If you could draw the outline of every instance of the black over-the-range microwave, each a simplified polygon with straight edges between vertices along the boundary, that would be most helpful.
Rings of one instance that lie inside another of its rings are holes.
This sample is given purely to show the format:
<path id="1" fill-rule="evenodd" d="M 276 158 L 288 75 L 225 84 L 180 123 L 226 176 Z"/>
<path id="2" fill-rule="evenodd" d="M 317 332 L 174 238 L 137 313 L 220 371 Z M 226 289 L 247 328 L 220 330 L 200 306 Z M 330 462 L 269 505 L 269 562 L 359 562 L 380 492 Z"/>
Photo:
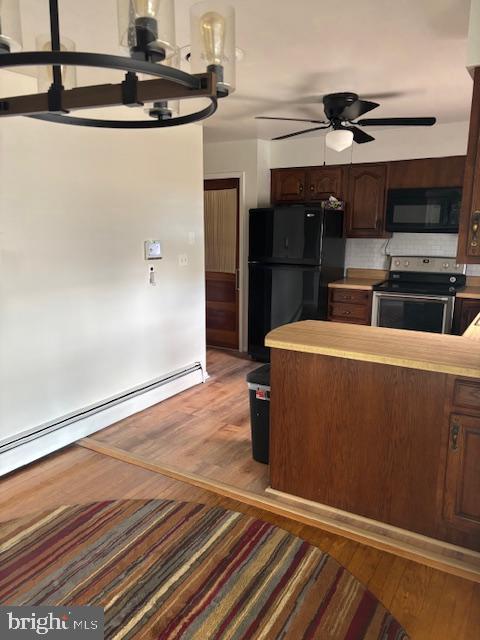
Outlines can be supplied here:
<path id="1" fill-rule="evenodd" d="M 462 188 L 431 188 L 427 189 L 393 189 L 388 191 L 386 229 L 393 232 L 428 233 L 458 233 L 462 192 Z"/>

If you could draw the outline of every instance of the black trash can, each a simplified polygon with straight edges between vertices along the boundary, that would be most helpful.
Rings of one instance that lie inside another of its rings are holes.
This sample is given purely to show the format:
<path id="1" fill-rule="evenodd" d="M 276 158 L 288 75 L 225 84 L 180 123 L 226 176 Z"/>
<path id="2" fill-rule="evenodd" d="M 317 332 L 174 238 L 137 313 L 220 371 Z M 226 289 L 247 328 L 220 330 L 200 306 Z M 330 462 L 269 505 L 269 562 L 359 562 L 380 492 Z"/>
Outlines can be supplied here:
<path id="1" fill-rule="evenodd" d="M 269 464 L 269 427 L 270 405 L 270 363 L 255 370 L 247 375 L 247 380 L 249 392 L 251 425 L 252 447 L 253 459 L 264 464 Z"/>

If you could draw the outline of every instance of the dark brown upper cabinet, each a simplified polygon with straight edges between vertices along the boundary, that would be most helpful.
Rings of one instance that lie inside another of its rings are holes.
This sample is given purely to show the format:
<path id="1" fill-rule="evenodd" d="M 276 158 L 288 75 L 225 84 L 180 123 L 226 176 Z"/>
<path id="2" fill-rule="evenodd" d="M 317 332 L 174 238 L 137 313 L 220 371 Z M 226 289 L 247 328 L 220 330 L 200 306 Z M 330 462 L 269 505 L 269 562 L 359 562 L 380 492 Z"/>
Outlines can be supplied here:
<path id="1" fill-rule="evenodd" d="M 306 196 L 308 201 L 320 201 L 328 199 L 332 195 L 340 199 L 343 199 L 343 180 L 344 168 L 340 166 L 324 166 L 326 167 L 310 168 L 307 174 L 307 189 Z"/>
<path id="2" fill-rule="evenodd" d="M 301 168 L 299 169 L 284 169 L 272 170 L 272 203 L 294 203 L 305 202 L 306 198 L 307 170 Z"/>
<path id="3" fill-rule="evenodd" d="M 462 187 L 464 179 L 465 163 L 465 156 L 454 156 L 448 157 L 417 159 L 389 162 L 388 188 L 392 189 L 413 188 L 411 189 L 453 187 Z"/>
<path id="4" fill-rule="evenodd" d="M 463 186 L 462 207 L 461 211 L 457 260 L 462 263 L 480 263 L 480 67 L 476 67 L 474 71 L 474 82 L 468 146 Z"/>
<path id="5" fill-rule="evenodd" d="M 387 164 L 382 164 L 351 165 L 348 172 L 348 187 L 346 197 L 346 237 L 368 238 L 375 237 L 385 237 L 385 202 L 387 178 Z"/>
<path id="6" fill-rule="evenodd" d="M 343 198 L 343 184 L 344 166 L 322 166 L 309 168 L 277 169 L 272 170 L 272 203 L 276 204 L 287 203 L 293 203 L 316 202 L 324 200 L 333 195 L 338 198 Z"/>

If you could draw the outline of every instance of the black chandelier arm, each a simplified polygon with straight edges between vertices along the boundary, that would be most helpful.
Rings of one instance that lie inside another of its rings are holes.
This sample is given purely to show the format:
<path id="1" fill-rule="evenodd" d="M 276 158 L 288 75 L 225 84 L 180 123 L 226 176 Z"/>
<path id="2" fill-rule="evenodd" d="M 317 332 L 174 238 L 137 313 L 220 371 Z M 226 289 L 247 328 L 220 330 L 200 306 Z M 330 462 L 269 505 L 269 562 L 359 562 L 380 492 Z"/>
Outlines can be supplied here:
<path id="1" fill-rule="evenodd" d="M 100 128 L 125 129 L 151 129 L 184 125 L 200 121 L 209 117 L 216 112 L 218 105 L 218 101 L 216 97 L 210 95 L 211 104 L 206 108 L 192 114 L 164 120 L 157 119 L 141 120 L 106 120 L 86 118 L 52 113 L 46 113 L 27 116 L 30 118 L 55 123 Z"/>
<path id="2" fill-rule="evenodd" d="M 172 124 L 159 125 L 157 121 L 139 121 L 138 125 L 133 124 L 130 128 L 144 128 L 184 124 L 208 117 L 217 110 L 217 88 L 216 75 L 211 72 L 194 75 L 160 64 L 142 61 L 124 57 L 91 53 L 71 52 L 25 52 L 0 56 L 0 68 L 23 66 L 60 64 L 112 69 L 127 72 L 127 76 L 135 76 L 137 72 L 155 77 L 151 80 L 135 81 L 136 103 L 204 97 L 210 99 L 210 106 L 190 116 L 185 116 L 185 121 L 179 118 L 173 119 Z M 67 112 L 71 110 L 95 108 L 125 104 L 125 83 L 79 87 L 68 90 L 61 90 L 57 96 L 56 107 L 52 109 L 51 91 L 47 94 L 35 94 L 0 99 L 0 118 L 17 115 L 36 116 L 40 119 L 67 123 Z M 100 120 L 91 120 L 90 124 L 83 124 L 88 120 L 68 115 L 68 123 L 89 126 L 99 126 Z M 105 126 L 128 128 L 128 126 L 117 124 L 123 121 L 112 121 L 117 123 Z"/>
<path id="3" fill-rule="evenodd" d="M 93 53 L 64 51 L 51 51 L 43 52 L 33 51 L 8 54 L 0 57 L 0 68 L 5 68 L 21 66 L 55 66 L 75 66 L 101 68 L 131 72 L 140 73 L 174 81 L 178 84 L 190 89 L 201 89 L 199 77 L 165 65 L 138 60 L 123 56 Z"/>
<path id="4" fill-rule="evenodd" d="M 60 26 L 59 17 L 58 0 L 49 0 L 50 14 L 51 47 L 53 52 L 61 52 Z M 53 78 L 54 84 L 61 88 L 62 85 L 62 73 L 61 66 L 57 65 L 53 65 Z"/>

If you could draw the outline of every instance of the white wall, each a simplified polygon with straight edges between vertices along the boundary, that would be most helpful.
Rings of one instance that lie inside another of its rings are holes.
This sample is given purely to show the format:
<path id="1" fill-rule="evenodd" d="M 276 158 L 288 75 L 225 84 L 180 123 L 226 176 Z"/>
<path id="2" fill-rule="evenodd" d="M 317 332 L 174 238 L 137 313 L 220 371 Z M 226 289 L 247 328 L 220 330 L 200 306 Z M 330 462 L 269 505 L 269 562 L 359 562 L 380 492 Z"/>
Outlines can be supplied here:
<path id="1" fill-rule="evenodd" d="M 240 346 L 242 350 L 247 351 L 248 319 L 247 315 L 248 303 L 248 211 L 252 208 L 270 205 L 270 142 L 263 140 L 245 140 L 204 144 L 204 169 L 206 178 L 225 177 L 240 177 L 242 189 L 240 211 L 240 254 L 239 258 L 240 268 Z"/>
<path id="2" fill-rule="evenodd" d="M 472 71 L 476 66 L 480 66 L 480 0 L 471 0 L 470 18 L 469 25 L 467 56 L 467 67 Z"/>
<path id="3" fill-rule="evenodd" d="M 205 362 L 202 128 L 195 125 L 153 132 L 109 131 L 42 123 L 26 119 L 11 119 L 0 122 L 0 398 L 0 440 L 127 390 L 197 361 Z M 143 245 L 145 239 L 160 239 L 165 259 L 154 264 L 157 272 L 157 287 L 149 285 L 149 264 L 144 260 Z M 183 268 L 178 265 L 178 254 L 188 254 L 190 264 Z M 191 232 L 195 233 L 195 245 L 188 244 Z"/>
<path id="4" fill-rule="evenodd" d="M 430 127 L 412 127 L 389 129 L 385 127 L 381 129 L 368 129 L 375 138 L 375 142 L 361 145 L 354 144 L 349 150 L 339 153 L 325 148 L 325 134 L 281 141 L 271 142 L 271 168 L 317 165 L 326 164 L 341 164 L 390 161 L 417 158 L 438 157 L 466 154 L 469 124 L 467 121 L 458 123 L 440 124 Z"/>

